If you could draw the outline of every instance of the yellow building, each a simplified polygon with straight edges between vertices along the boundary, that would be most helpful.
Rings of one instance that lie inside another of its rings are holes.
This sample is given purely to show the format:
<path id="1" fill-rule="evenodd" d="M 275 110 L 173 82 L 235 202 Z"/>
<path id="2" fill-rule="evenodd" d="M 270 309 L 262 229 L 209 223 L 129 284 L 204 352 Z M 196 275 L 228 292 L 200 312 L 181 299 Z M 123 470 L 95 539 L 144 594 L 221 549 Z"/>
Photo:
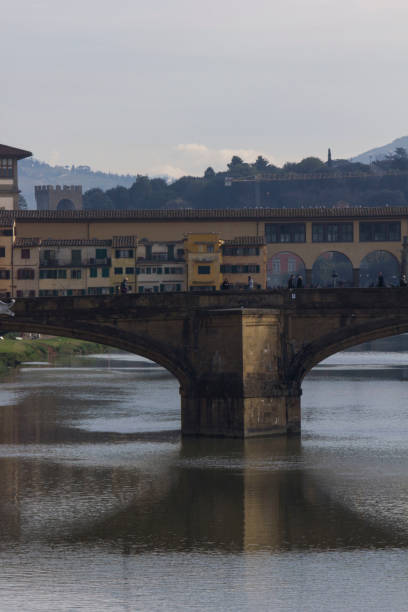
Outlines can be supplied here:
<path id="1" fill-rule="evenodd" d="M 138 247 L 137 268 L 137 278 L 138 292 L 161 292 L 182 291 L 186 290 L 187 271 L 184 255 L 184 246 L 183 241 L 174 242 L 151 242 L 144 239 L 140 242 Z"/>
<path id="2" fill-rule="evenodd" d="M 40 248 L 41 240 L 38 238 L 15 238 L 13 248 L 13 294 L 17 297 L 35 297 L 39 295 Z"/>
<path id="3" fill-rule="evenodd" d="M 187 290 L 191 291 L 198 290 L 204 290 L 211 291 L 219 290 L 222 282 L 221 268 L 222 258 L 222 253 L 221 249 L 222 243 L 219 233 L 210 232 L 208 233 L 187 233 L 184 243 L 185 254 L 187 266 Z"/>
<path id="4" fill-rule="evenodd" d="M 0 294 L 1 298 L 8 298 L 13 295 L 12 278 L 13 248 L 14 227 L 15 225 L 13 220 L 2 219 L 0 223 Z"/>
<path id="5" fill-rule="evenodd" d="M 111 283 L 114 293 L 119 292 L 121 282 L 126 278 L 128 279 L 128 288 L 129 292 L 137 292 L 137 280 L 136 267 L 138 243 L 136 235 L 128 236 L 113 236 L 112 243 L 112 278 Z"/>
<path id="6" fill-rule="evenodd" d="M 222 248 L 222 260 L 221 269 L 223 281 L 228 281 L 231 288 L 240 289 L 247 287 L 249 276 L 253 281 L 254 289 L 266 289 L 267 268 L 266 247 L 264 236 L 242 236 L 233 239 L 224 241 Z"/>

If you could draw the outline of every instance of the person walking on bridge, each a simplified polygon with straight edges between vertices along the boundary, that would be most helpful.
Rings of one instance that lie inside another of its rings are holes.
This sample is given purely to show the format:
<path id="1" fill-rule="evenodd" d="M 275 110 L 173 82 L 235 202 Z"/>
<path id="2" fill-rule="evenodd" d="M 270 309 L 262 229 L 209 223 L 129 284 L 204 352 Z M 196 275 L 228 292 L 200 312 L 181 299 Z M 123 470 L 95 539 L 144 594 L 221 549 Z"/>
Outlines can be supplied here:
<path id="1" fill-rule="evenodd" d="M 288 280 L 288 289 L 292 289 L 295 288 L 295 279 L 293 274 L 291 274 Z"/>
<path id="2" fill-rule="evenodd" d="M 129 291 L 128 279 L 126 276 L 122 281 L 120 287 L 120 293 L 123 295 L 127 294 Z"/>
<path id="3" fill-rule="evenodd" d="M 385 283 L 383 273 L 380 271 L 378 275 L 377 282 L 377 287 L 385 287 Z"/>
<path id="4" fill-rule="evenodd" d="M 298 275 L 296 283 L 296 288 L 303 288 L 303 279 L 301 275 Z"/>

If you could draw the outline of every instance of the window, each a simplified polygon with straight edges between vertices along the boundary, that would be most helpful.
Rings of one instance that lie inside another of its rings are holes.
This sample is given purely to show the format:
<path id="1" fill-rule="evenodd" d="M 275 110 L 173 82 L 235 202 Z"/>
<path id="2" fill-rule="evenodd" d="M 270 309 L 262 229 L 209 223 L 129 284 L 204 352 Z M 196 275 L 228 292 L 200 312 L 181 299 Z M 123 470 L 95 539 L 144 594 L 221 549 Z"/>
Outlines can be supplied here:
<path id="1" fill-rule="evenodd" d="M 11 159 L 0 159 L 0 177 L 3 178 L 12 178 L 13 176 L 13 160 Z"/>
<path id="2" fill-rule="evenodd" d="M 58 295 L 58 290 L 52 290 L 52 295 L 55 297 L 59 296 Z"/>
<path id="3" fill-rule="evenodd" d="M 115 275 L 119 275 L 123 274 L 123 268 L 121 267 L 115 267 L 114 269 L 114 273 Z"/>
<path id="4" fill-rule="evenodd" d="M 4 236 L 12 236 L 13 234 L 13 230 L 9 229 L 5 230 L 2 230 L 1 234 Z"/>
<path id="5" fill-rule="evenodd" d="M 343 223 L 312 223 L 312 242 L 353 242 L 353 223 L 349 222 Z"/>
<path id="6" fill-rule="evenodd" d="M 58 275 L 57 275 L 59 279 L 66 279 L 67 277 L 67 271 L 63 269 L 59 269 L 61 270 L 58 270 Z"/>
<path id="7" fill-rule="evenodd" d="M 125 269 L 125 273 L 130 275 L 134 274 L 134 268 L 132 267 L 126 267 Z"/>
<path id="8" fill-rule="evenodd" d="M 35 297 L 36 295 L 36 294 L 35 290 L 29 290 L 29 297 Z"/>
<path id="9" fill-rule="evenodd" d="M 0 279 L 10 279 L 10 271 L 8 270 L 0 270 Z"/>
<path id="10" fill-rule="evenodd" d="M 397 222 L 360 222 L 359 227 L 359 238 L 361 242 L 374 241 L 401 241 L 401 225 L 399 221 Z"/>
<path id="11" fill-rule="evenodd" d="M 205 266 L 201 265 L 201 267 L 199 264 L 198 269 L 198 274 L 202 275 L 209 274 L 210 274 L 210 266 Z"/>
<path id="12" fill-rule="evenodd" d="M 90 270 L 90 277 L 92 278 L 96 278 L 97 276 L 97 268 L 95 267 L 91 267 Z"/>
<path id="13" fill-rule="evenodd" d="M 82 255 L 81 250 L 71 250 L 71 258 L 72 264 L 77 266 L 81 265 L 82 257 Z"/>
<path id="14" fill-rule="evenodd" d="M 265 226 L 265 234 L 267 243 L 292 242 L 305 242 L 306 238 L 305 227 L 305 223 L 295 223 L 277 224 L 267 223 Z"/>
<path id="15" fill-rule="evenodd" d="M 252 264 L 246 265 L 247 264 L 240 265 L 222 264 L 219 270 L 223 273 L 235 274 L 236 273 L 242 274 L 255 273 L 260 273 L 260 266 L 256 264 Z"/>
<path id="16" fill-rule="evenodd" d="M 44 269 L 40 270 L 40 279 L 57 279 L 57 270 L 49 269 Z"/>
<path id="17" fill-rule="evenodd" d="M 134 254 L 134 253 L 133 249 L 117 249 L 115 252 L 115 256 L 117 259 L 122 258 L 133 258 Z M 146 247 L 146 257 L 147 259 L 151 258 L 151 246 L 150 249 L 150 256 L 147 255 L 148 247 Z M 106 249 L 105 252 L 106 254 Z"/>
<path id="18" fill-rule="evenodd" d="M 107 267 L 103 267 L 102 270 L 102 277 L 106 278 L 109 277 L 109 268 Z"/>
<path id="19" fill-rule="evenodd" d="M 79 269 L 72 269 L 71 272 L 71 279 L 81 279 L 81 270 Z"/>
<path id="20" fill-rule="evenodd" d="M 23 291 L 21 290 L 17 290 L 17 297 L 22 298 L 23 296 Z"/>
<path id="21" fill-rule="evenodd" d="M 277 258 L 272 260 L 272 266 L 274 275 L 275 274 L 279 274 L 281 269 L 280 262 L 281 261 Z"/>
<path id="22" fill-rule="evenodd" d="M 99 260 L 105 259 L 107 256 L 107 249 L 103 249 L 97 248 L 96 251 L 96 259 Z"/>
<path id="23" fill-rule="evenodd" d="M 20 268 L 17 272 L 17 278 L 21 280 L 26 280 L 30 279 L 30 280 L 34 279 L 35 275 L 34 269 L 30 269 Z"/>
<path id="24" fill-rule="evenodd" d="M 288 272 L 291 273 L 295 273 L 297 268 L 296 264 L 297 264 L 296 260 L 294 259 L 288 259 Z"/>
<path id="25" fill-rule="evenodd" d="M 21 259 L 30 259 L 30 249 L 22 249 L 21 252 Z"/>
<path id="26" fill-rule="evenodd" d="M 213 253 L 214 251 L 214 246 L 213 244 L 209 244 L 208 246 L 207 244 L 207 252 L 209 253 Z"/>
<path id="27" fill-rule="evenodd" d="M 229 256 L 259 256 L 259 247 L 249 247 L 229 246 L 223 246 L 223 254 Z"/>
<path id="28" fill-rule="evenodd" d="M 5 257 L 5 247 L 0 247 L 0 257 Z"/>

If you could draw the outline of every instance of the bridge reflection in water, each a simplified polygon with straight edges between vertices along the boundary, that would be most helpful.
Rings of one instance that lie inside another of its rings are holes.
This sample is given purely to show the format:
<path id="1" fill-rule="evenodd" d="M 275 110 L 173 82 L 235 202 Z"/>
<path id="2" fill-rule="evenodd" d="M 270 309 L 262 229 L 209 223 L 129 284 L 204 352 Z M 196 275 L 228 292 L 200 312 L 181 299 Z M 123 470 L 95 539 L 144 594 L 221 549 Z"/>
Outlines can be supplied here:
<path id="1" fill-rule="evenodd" d="M 182 424 L 183 435 L 222 436 L 243 438 L 300 432 L 300 408 L 301 384 L 306 373 L 324 358 L 341 350 L 363 342 L 408 331 L 408 293 L 406 288 L 381 289 L 331 289 L 284 291 L 152 294 L 94 297 L 76 297 L 18 300 L 15 305 L 16 318 L 2 317 L 1 324 L 3 331 L 11 330 L 40 332 L 91 340 L 129 351 L 150 358 L 173 373 L 180 383 Z"/>

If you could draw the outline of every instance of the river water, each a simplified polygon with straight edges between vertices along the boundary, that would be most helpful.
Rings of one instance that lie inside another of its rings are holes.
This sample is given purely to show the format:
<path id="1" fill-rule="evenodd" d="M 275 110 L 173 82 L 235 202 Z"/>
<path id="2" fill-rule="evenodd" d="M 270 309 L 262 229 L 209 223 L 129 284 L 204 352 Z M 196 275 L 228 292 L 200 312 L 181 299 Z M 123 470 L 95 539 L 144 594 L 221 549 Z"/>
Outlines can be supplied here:
<path id="1" fill-rule="evenodd" d="M 216 440 L 180 439 L 180 413 L 177 381 L 165 371 L 140 357 L 120 354 L 75 358 L 70 363 L 28 364 L 2 378 L 0 389 L 0 611 L 237 611 L 407 611 L 408 605 L 408 337 L 374 345 L 371 349 L 338 354 L 316 367 L 303 384 L 301 439 Z"/>

